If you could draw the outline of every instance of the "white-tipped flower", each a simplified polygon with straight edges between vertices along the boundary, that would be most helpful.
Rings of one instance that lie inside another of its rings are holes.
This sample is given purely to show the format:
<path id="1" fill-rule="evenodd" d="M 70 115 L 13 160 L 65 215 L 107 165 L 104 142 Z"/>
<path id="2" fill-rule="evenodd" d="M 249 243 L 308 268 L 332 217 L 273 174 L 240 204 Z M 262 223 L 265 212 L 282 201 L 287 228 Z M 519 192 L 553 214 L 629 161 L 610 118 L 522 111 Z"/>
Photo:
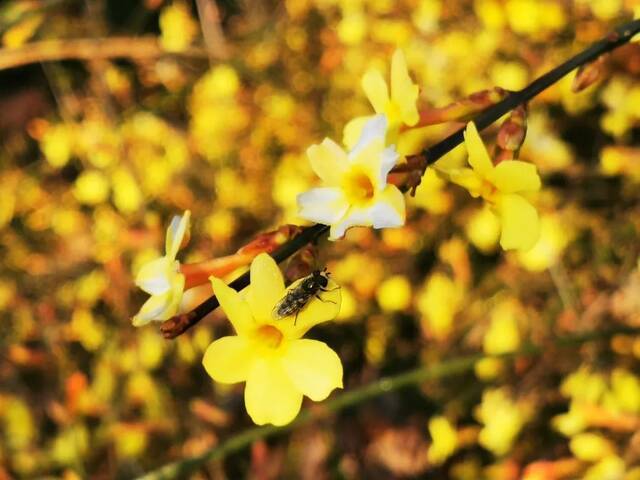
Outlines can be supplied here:
<path id="1" fill-rule="evenodd" d="M 385 137 L 388 124 L 386 116 L 381 114 L 375 116 L 365 124 L 360 137 L 354 148 L 348 153 L 327 137 L 321 144 L 312 146 L 306 151 L 312 168 L 324 183 L 324 187 L 312 189 L 297 196 L 300 217 L 331 226 L 329 239 L 334 240 L 342 237 L 347 229 L 354 226 L 372 226 L 376 228 L 399 227 L 405 224 L 405 204 L 403 195 L 395 185 L 387 184 L 387 175 L 397 162 L 399 155 L 394 146 L 385 147 Z"/>
<path id="2" fill-rule="evenodd" d="M 181 301 L 185 283 L 185 277 L 180 272 L 180 262 L 176 260 L 176 255 L 188 236 L 190 219 L 190 211 L 187 210 L 182 216 L 174 216 L 167 230 L 164 256 L 144 264 L 136 276 L 135 284 L 151 296 L 132 319 L 133 326 L 142 326 L 153 320 L 163 321 L 176 314 Z"/>

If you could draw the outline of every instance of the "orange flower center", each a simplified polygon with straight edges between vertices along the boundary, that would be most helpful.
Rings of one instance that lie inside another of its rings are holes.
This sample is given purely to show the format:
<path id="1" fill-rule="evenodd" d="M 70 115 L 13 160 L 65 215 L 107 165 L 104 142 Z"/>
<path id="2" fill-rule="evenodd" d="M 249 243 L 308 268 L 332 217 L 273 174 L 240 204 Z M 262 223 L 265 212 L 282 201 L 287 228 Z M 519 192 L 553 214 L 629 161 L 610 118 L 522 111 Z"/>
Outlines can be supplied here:
<path id="1" fill-rule="evenodd" d="M 256 333 L 259 340 L 263 345 L 273 349 L 277 348 L 281 343 L 283 339 L 283 335 L 279 329 L 272 325 L 262 325 L 257 329 Z"/>
<path id="2" fill-rule="evenodd" d="M 344 177 L 343 189 L 347 196 L 350 203 L 355 204 L 365 203 L 374 197 L 375 189 L 373 184 L 369 176 L 365 170 L 356 166 L 355 168 Z"/>

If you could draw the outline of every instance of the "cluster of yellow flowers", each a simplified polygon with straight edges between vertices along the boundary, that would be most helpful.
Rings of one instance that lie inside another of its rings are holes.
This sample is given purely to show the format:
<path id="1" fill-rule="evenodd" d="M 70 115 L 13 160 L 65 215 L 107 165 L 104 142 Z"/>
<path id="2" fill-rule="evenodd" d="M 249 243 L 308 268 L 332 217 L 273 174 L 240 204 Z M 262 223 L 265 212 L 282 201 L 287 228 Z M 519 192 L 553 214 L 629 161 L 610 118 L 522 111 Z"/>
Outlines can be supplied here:
<path id="1" fill-rule="evenodd" d="M 272 311 L 285 292 L 281 274 L 272 259 L 266 255 L 256 257 L 251 266 L 251 287 L 245 295 L 247 303 L 218 279 L 212 277 L 214 291 L 239 336 L 217 340 L 207 351 L 204 362 L 207 372 L 216 380 L 227 384 L 246 380 L 245 400 L 248 412 L 256 423 L 286 424 L 299 412 L 303 393 L 315 400 L 323 399 L 342 382 L 340 361 L 334 353 L 322 353 L 326 345 L 297 339 L 313 324 L 335 318 L 339 314 L 340 300 L 313 299 L 303 310 L 305 317 L 313 315 L 306 328 L 290 327 L 289 322 L 273 321 Z M 335 240 L 344 236 L 347 229 L 356 226 L 371 226 L 378 229 L 404 226 L 406 217 L 404 197 L 399 188 L 388 182 L 388 176 L 401 157 L 397 150 L 401 129 L 415 126 L 419 119 L 417 104 L 419 87 L 411 81 L 403 51 L 395 50 L 392 60 L 390 89 L 379 71 L 370 69 L 362 78 L 362 86 L 376 113 L 372 116 L 355 118 L 344 128 L 344 141 L 348 152 L 329 138 L 308 148 L 307 154 L 312 168 L 325 185 L 298 195 L 299 217 L 330 226 L 329 240 Z M 494 166 L 474 124 L 470 122 L 464 134 L 471 168 L 440 166 L 436 171 L 452 181 L 466 188 L 473 197 L 482 197 L 501 218 L 500 244 L 505 249 L 529 250 L 539 239 L 539 223 L 536 209 L 522 196 L 539 190 L 541 184 L 535 165 L 517 160 L 504 160 Z M 154 320 L 166 320 L 177 313 L 185 284 L 185 278 L 175 257 L 188 227 L 190 211 L 174 219 L 167 232 L 166 255 L 141 267 L 135 283 L 152 296 L 133 319 L 134 325 L 139 326 Z M 337 307 L 332 313 L 313 305 L 329 302 Z M 305 362 L 305 357 L 311 359 L 316 355 L 316 362 Z M 289 340 L 296 340 L 295 347 L 289 345 Z M 295 289 L 295 282 L 288 291 Z"/>

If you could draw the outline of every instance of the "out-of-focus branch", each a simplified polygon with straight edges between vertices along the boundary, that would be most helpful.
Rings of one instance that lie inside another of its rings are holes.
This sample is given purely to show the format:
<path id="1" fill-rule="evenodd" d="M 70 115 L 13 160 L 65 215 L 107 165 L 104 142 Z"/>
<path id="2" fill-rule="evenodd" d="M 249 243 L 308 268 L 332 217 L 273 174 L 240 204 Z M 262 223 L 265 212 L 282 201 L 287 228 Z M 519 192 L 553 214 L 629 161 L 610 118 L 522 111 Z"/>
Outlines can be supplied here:
<path id="1" fill-rule="evenodd" d="M 575 69 L 598 58 L 602 54 L 609 52 L 628 42 L 636 34 L 640 31 L 640 18 L 623 25 L 602 39 L 534 81 L 522 90 L 510 93 L 507 97 L 483 111 L 473 119 L 478 129 L 484 129 L 504 115 L 530 100 Z M 418 155 L 412 157 L 412 161 L 421 167 L 414 172 L 402 170 L 403 164 L 391 170 L 392 173 L 403 172 L 414 182 L 408 188 L 415 192 L 421 177 L 427 168 L 464 141 L 464 129 L 460 129 L 434 145 L 426 149 Z M 219 303 L 214 295 L 190 312 L 173 317 L 162 324 L 161 330 L 165 338 L 174 338 L 196 324 L 205 316 L 218 307 Z M 305 229 L 301 234 L 282 246 L 274 255 L 277 262 L 281 262 L 329 230 L 327 225 L 314 225 Z M 229 285 L 238 291 L 249 284 L 249 273 L 243 275 Z"/>
<path id="2" fill-rule="evenodd" d="M 270 426 L 251 428 L 232 437 L 221 444 L 199 455 L 181 460 L 164 466 L 139 478 L 139 480 L 164 480 L 187 477 L 204 463 L 223 459 L 228 455 L 241 450 L 257 440 L 283 433 L 301 425 L 329 416 L 347 408 L 391 392 L 432 380 L 455 376 L 471 370 L 479 360 L 487 358 L 498 358 L 510 360 L 526 356 L 538 356 L 548 351 L 548 347 L 559 348 L 571 348 L 595 341 L 610 340 L 613 336 L 621 334 L 636 335 L 640 333 L 640 328 L 620 326 L 606 330 L 597 330 L 569 336 L 558 337 L 550 341 L 548 345 L 540 345 L 528 344 L 517 351 L 495 356 L 487 356 L 479 354 L 455 358 L 430 365 L 426 365 L 394 376 L 384 377 L 364 386 L 345 392 L 322 404 L 305 409 L 292 423 L 282 427 Z"/>
<path id="3" fill-rule="evenodd" d="M 14 68 L 34 63 L 67 60 L 98 60 L 114 58 L 148 59 L 172 55 L 195 58 L 208 58 L 208 52 L 203 48 L 194 46 L 180 52 L 168 52 L 163 49 L 156 37 L 109 37 L 103 38 L 56 40 L 48 40 L 29 43 L 17 48 L 6 48 L 0 49 L 0 70 Z"/>
<path id="4" fill-rule="evenodd" d="M 205 45 L 211 59 L 220 58 L 227 58 L 229 54 L 229 50 L 221 25 L 220 13 L 215 0 L 197 0 L 196 3 Z"/>

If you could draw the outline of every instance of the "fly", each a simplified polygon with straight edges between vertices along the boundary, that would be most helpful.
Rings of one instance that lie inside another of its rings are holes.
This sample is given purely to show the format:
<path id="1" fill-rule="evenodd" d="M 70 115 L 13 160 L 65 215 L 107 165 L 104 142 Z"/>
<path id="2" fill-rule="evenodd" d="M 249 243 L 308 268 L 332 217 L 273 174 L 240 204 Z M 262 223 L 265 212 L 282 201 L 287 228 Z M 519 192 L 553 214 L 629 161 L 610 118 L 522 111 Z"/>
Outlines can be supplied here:
<path id="1" fill-rule="evenodd" d="M 333 291 L 326 288 L 329 281 L 329 273 L 325 270 L 316 270 L 302 280 L 298 286 L 288 291 L 286 294 L 275 306 L 272 313 L 276 319 L 281 319 L 295 314 L 294 326 L 296 323 L 299 312 L 304 309 L 313 296 L 323 302 L 336 303 L 329 300 L 323 300 L 320 296 L 320 292 L 326 292 Z"/>

